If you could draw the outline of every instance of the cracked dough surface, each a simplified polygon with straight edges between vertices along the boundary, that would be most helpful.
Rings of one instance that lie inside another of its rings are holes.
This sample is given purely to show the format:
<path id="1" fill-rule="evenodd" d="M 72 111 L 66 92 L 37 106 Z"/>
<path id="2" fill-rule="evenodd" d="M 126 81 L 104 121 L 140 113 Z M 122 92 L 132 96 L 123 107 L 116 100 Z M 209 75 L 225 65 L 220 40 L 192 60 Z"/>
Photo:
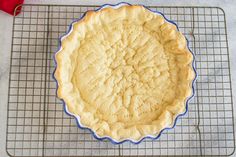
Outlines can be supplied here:
<path id="1" fill-rule="evenodd" d="M 194 75 L 191 65 L 192 61 L 192 56 L 187 47 L 186 39 L 176 28 L 176 26 L 168 22 L 160 15 L 153 13 L 141 6 L 123 6 L 117 9 L 106 8 L 96 12 L 90 10 L 81 21 L 75 22 L 71 33 L 63 39 L 61 49 L 56 55 L 57 67 L 55 73 L 55 77 L 58 82 L 58 97 L 63 99 L 67 105 L 68 111 L 80 117 L 81 124 L 92 129 L 99 137 L 109 136 L 118 141 L 129 138 L 129 139 L 138 140 L 147 135 L 157 135 L 162 129 L 172 126 L 177 115 L 185 112 L 185 102 L 187 97 L 191 95 L 192 89 L 191 85 Z"/>

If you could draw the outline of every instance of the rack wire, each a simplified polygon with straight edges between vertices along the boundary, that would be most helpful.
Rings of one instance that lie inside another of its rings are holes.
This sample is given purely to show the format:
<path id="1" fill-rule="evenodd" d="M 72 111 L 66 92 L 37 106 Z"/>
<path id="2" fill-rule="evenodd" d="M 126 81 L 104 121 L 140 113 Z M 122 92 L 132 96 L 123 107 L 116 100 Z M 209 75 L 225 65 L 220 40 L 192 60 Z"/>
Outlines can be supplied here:
<path id="1" fill-rule="evenodd" d="M 108 141 L 100 142 L 93 138 L 89 132 L 85 130 L 78 129 L 74 120 L 65 114 L 60 100 L 58 100 L 55 94 L 56 83 L 52 80 L 52 73 L 54 69 L 53 56 L 54 52 L 58 50 L 58 38 L 66 32 L 70 23 L 74 20 L 79 18 L 86 10 L 93 10 L 99 6 L 73 6 L 51 5 L 31 5 L 27 4 L 22 6 L 22 12 L 19 16 L 15 16 L 13 22 L 12 49 L 11 54 L 8 107 L 7 132 L 6 150 L 10 156 L 140 156 L 209 156 L 225 156 L 233 154 L 235 149 L 235 145 L 232 100 L 228 46 L 225 16 L 224 12 L 221 8 L 211 7 L 186 7 L 148 6 L 153 10 L 158 10 L 164 13 L 166 17 L 177 22 L 181 32 L 183 32 L 190 42 L 190 47 L 195 54 L 198 77 L 196 84 L 196 96 L 190 101 L 188 113 L 183 117 L 179 119 L 175 128 L 164 132 L 159 139 L 155 141 L 147 140 L 138 145 L 127 143 L 119 145 L 113 145 Z"/>

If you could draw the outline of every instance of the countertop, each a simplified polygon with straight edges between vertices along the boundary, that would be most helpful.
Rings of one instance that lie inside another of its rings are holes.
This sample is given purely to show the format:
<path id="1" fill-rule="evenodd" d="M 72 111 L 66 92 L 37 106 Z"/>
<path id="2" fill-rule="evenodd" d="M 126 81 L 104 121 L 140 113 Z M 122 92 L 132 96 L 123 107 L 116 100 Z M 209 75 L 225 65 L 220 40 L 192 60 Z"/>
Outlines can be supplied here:
<path id="1" fill-rule="evenodd" d="M 0 153 L 2 157 L 7 156 L 5 148 L 6 134 L 7 105 L 8 89 L 9 70 L 10 64 L 11 41 L 13 17 L 4 13 L 0 11 L 0 90 L 0 149 Z M 236 45 L 235 47 L 236 41 L 236 8 L 235 10 L 236 5 L 236 1 L 232 0 L 206 0 L 208 1 L 200 0 L 181 0 L 183 1 L 165 0 L 154 1 L 148 0 L 130 0 L 125 2 L 134 3 L 149 5 L 174 6 L 216 6 L 220 7 L 224 9 L 226 15 L 227 29 L 228 37 L 231 68 L 232 79 L 233 97 L 233 102 L 236 102 L 236 94 L 234 94 L 236 91 Z M 26 0 L 25 3 L 32 4 L 32 3 L 39 4 L 95 4 L 100 5 L 109 2 L 108 1 L 102 0 L 95 2 L 92 0 L 83 1 L 81 0 L 69 0 L 65 1 L 59 0 L 53 0 L 49 1 L 43 0 L 34 1 Z M 116 3 L 120 1 L 112 0 L 109 3 Z M 236 154 L 232 155 L 236 157 Z M 236 112 L 234 109 L 234 113 Z"/>

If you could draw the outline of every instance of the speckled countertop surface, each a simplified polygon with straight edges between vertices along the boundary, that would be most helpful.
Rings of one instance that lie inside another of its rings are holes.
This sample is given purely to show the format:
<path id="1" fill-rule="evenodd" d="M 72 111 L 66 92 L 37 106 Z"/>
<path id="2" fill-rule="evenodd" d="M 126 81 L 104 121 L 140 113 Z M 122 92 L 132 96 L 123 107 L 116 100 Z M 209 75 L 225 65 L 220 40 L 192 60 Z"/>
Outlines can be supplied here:
<path id="1" fill-rule="evenodd" d="M 6 134 L 6 123 L 7 111 L 6 113 L 7 108 L 8 84 L 9 73 L 10 57 L 11 42 L 12 30 L 12 24 L 13 20 L 12 16 L 6 14 L 0 11 L 0 90 L 0 149 L 0 153 L 3 157 L 7 156 L 5 148 Z M 183 1 L 165 0 L 154 1 L 146 0 L 140 0 L 136 1 L 134 0 L 130 0 L 126 2 L 132 3 L 136 3 L 148 5 L 174 6 L 217 6 L 223 8 L 226 14 L 227 30 L 228 35 L 229 47 L 230 58 L 232 79 L 233 95 L 233 101 L 236 102 L 236 94 L 234 94 L 236 91 L 236 45 L 235 47 L 236 41 L 236 8 L 235 10 L 236 5 L 236 1 L 232 0 L 206 0 L 208 1 L 200 0 L 181 0 Z M 25 3 L 50 4 L 103 4 L 108 2 L 104 0 L 97 1 L 96 3 L 92 0 L 83 1 L 81 0 L 69 0 L 65 1 L 59 0 L 53 0 L 49 1 L 43 0 L 34 1 L 26 0 Z M 121 1 L 112 0 L 108 3 L 116 3 Z M 232 155 L 236 157 L 236 154 Z"/>

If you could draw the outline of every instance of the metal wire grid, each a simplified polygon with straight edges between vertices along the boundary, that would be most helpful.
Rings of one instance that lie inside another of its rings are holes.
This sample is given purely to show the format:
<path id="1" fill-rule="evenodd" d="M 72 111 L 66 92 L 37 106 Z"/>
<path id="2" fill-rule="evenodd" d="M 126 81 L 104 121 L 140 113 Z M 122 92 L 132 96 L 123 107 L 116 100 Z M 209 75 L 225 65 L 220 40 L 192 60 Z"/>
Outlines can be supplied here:
<path id="1" fill-rule="evenodd" d="M 53 54 L 58 48 L 58 38 L 68 30 L 68 26 L 72 21 L 81 17 L 84 12 L 88 10 L 94 10 L 98 6 L 69 6 L 35 5 L 23 5 L 21 14 L 14 18 L 13 26 L 12 47 L 9 86 L 8 116 L 7 129 L 7 144 L 6 149 L 9 155 L 14 156 L 127 156 L 132 156 L 145 155 L 150 156 L 173 155 L 187 156 L 192 155 L 198 155 L 223 156 L 232 154 L 235 148 L 234 135 L 234 129 L 229 60 L 227 37 L 224 12 L 220 8 L 206 7 L 158 7 L 154 6 L 148 7 L 154 10 L 158 10 L 164 13 L 166 17 L 177 22 L 181 30 L 186 36 L 190 42 L 190 46 L 196 56 L 196 65 L 198 76 L 196 87 L 196 96 L 190 101 L 188 114 L 178 120 L 177 125 L 174 129 L 164 132 L 159 140 L 153 141 L 147 140 L 138 145 L 127 143 L 120 145 L 113 145 L 109 142 L 100 142 L 93 138 L 89 132 L 85 130 L 78 129 L 74 120 L 64 113 L 61 101 L 56 98 L 55 93 L 55 89 L 56 85 L 52 78 L 52 73 L 54 69 Z"/>

